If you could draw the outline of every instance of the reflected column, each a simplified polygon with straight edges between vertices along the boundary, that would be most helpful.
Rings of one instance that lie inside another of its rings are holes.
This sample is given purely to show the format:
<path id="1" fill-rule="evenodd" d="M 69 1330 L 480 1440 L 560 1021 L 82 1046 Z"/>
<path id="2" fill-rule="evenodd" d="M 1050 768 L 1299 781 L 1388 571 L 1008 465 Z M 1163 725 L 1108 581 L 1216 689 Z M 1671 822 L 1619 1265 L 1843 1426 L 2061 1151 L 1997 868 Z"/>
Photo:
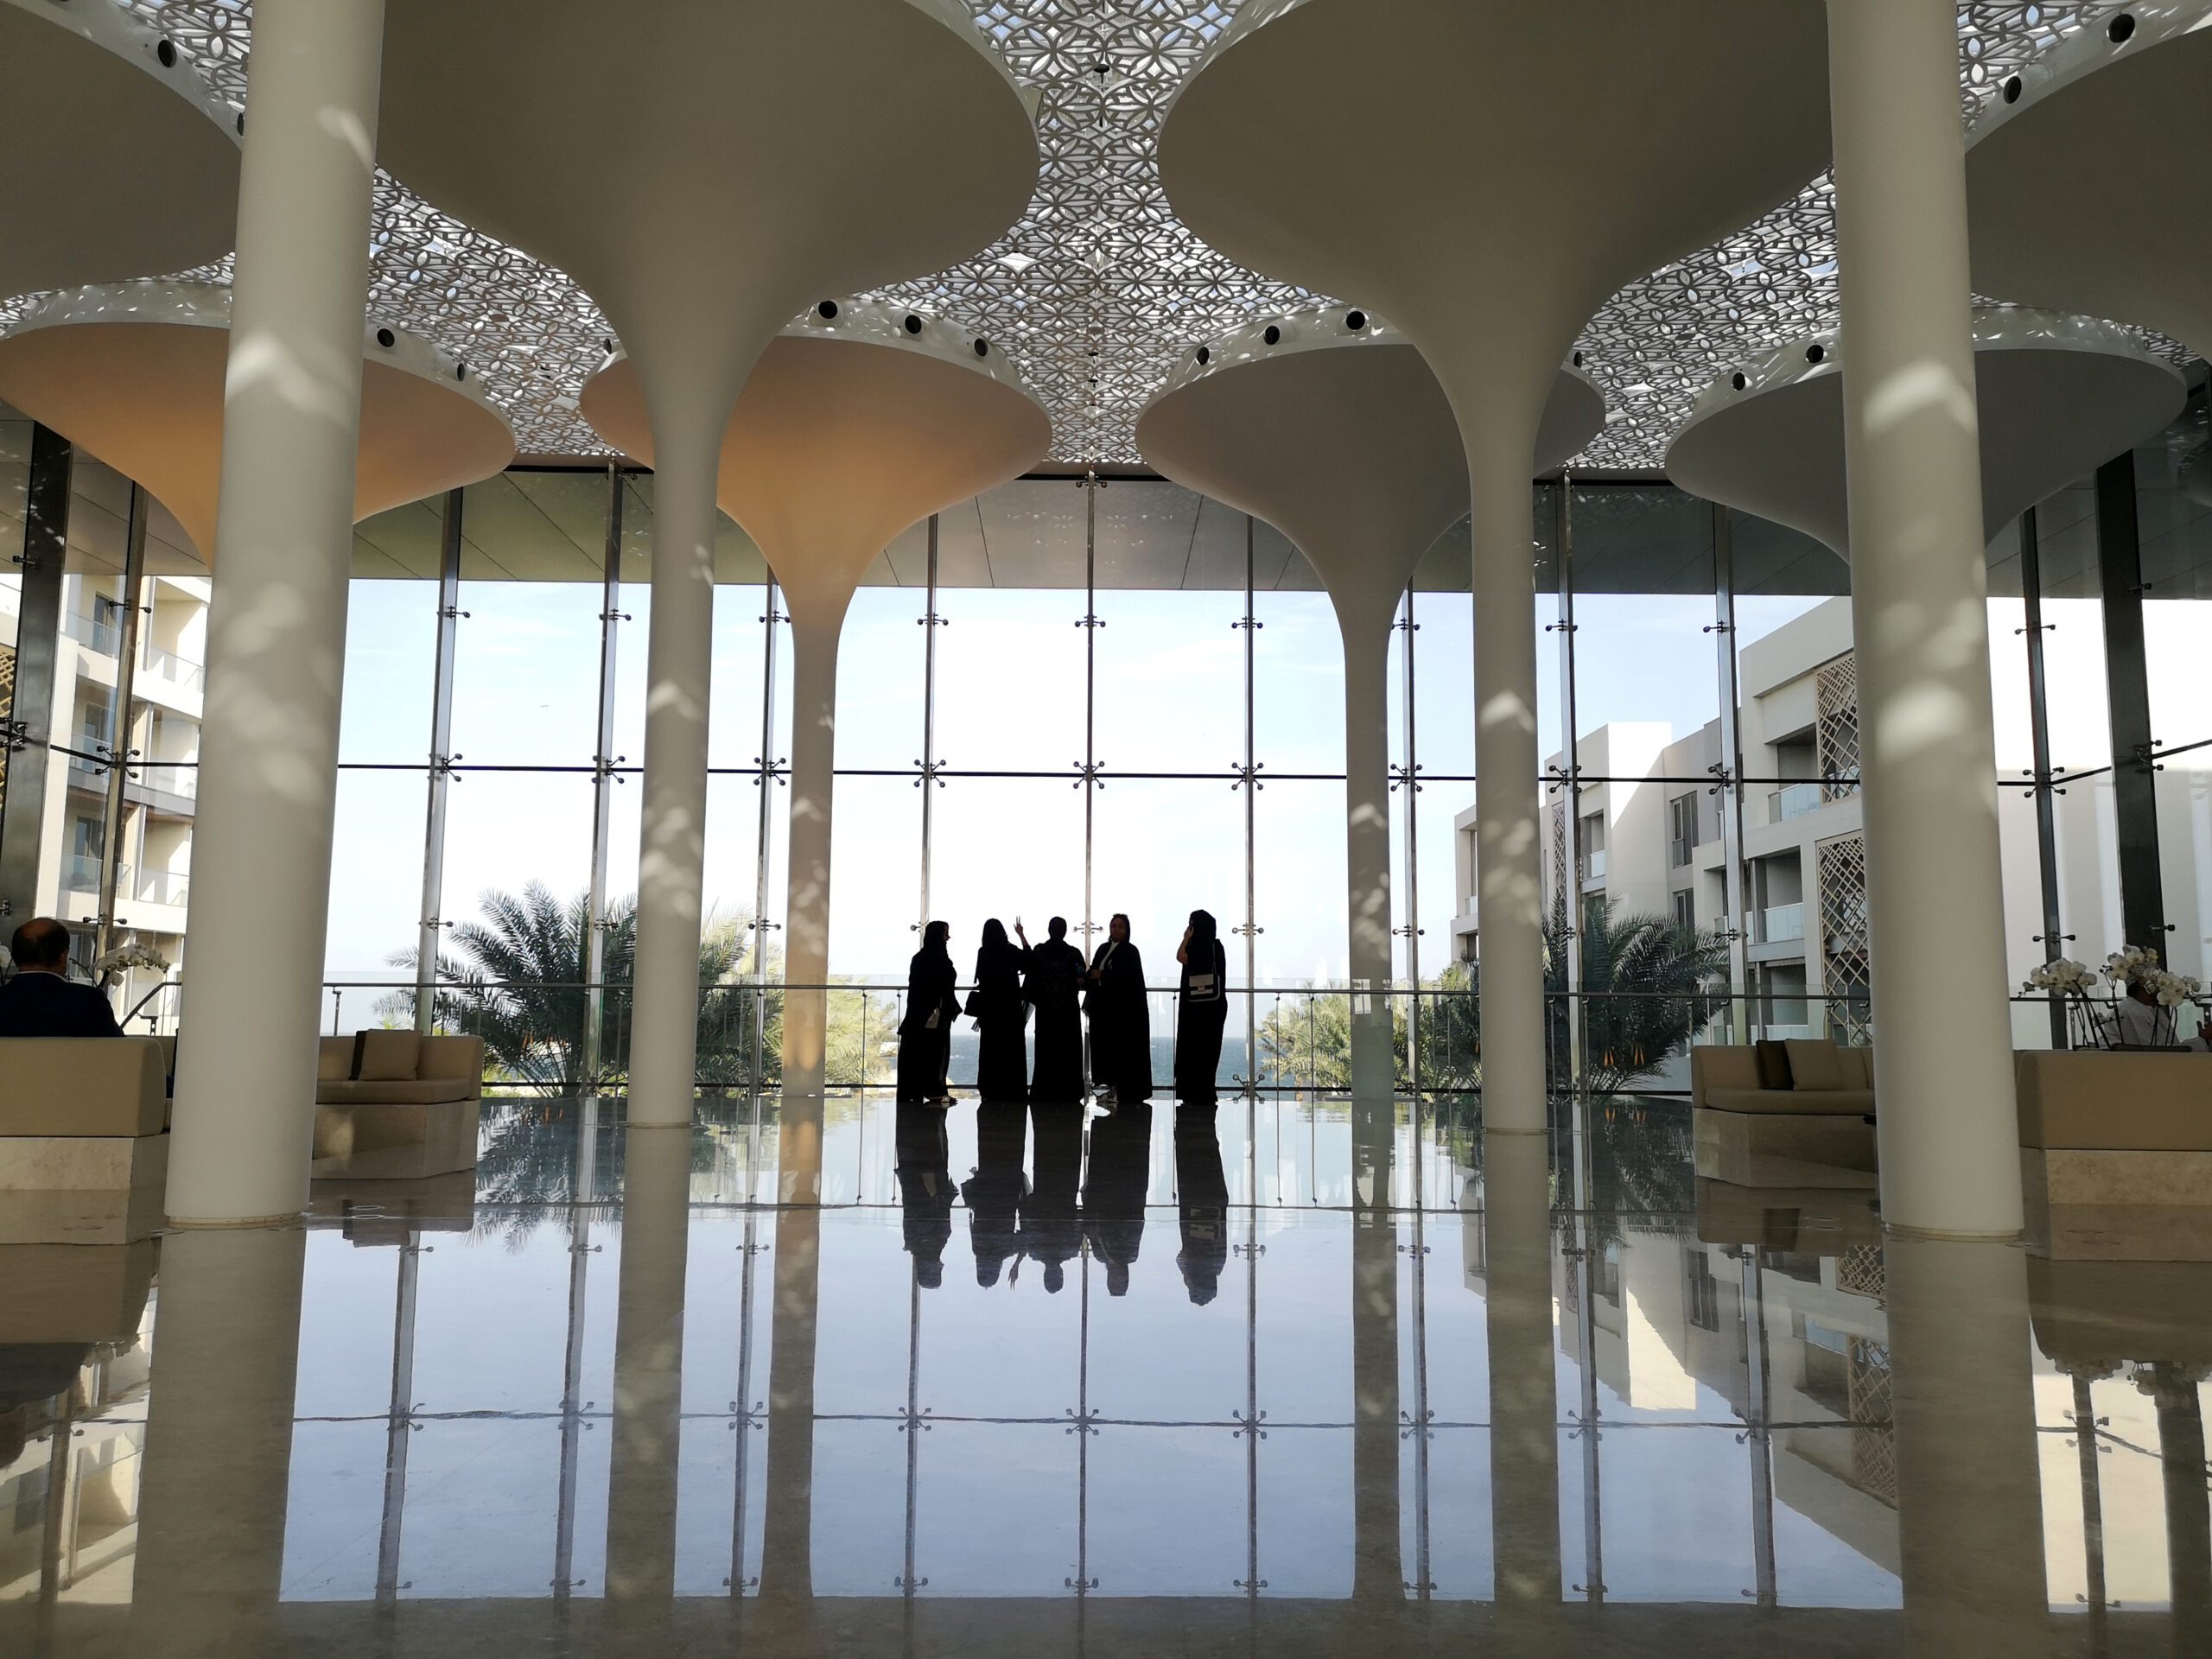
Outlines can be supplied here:
<path id="1" fill-rule="evenodd" d="M 1399 1333 L 1395 1220 L 1389 1211 L 1356 1215 L 1353 1224 L 1354 1555 L 1353 1595 L 1356 1603 L 1394 1607 L 1403 1599 L 1406 1580 L 1401 1548 Z"/>
<path id="2" fill-rule="evenodd" d="M 2212 1496 L 2207 1487 L 2206 1443 L 2199 1386 L 2206 1376 L 2205 1369 L 2159 1360 L 2138 1369 L 2135 1386 L 2156 1404 L 2163 1476 L 2170 1573 L 2170 1594 L 2176 1651 L 2195 1650 L 2183 1644 L 2202 1642 L 2212 1622 Z"/>
<path id="3" fill-rule="evenodd" d="M 822 1119 L 822 1099 L 785 1096 L 780 1110 L 779 1197 L 767 1420 L 766 1490 L 760 1599 L 787 1613 L 804 1607 L 811 1599 L 811 1471 L 815 1423 L 815 1374 L 818 1313 Z"/>
<path id="4" fill-rule="evenodd" d="M 1934 1655 L 2036 1651 L 2044 1639 L 2047 1608 L 2038 1448 L 2032 1387 L 2025 1255 L 2018 1245 L 1920 1239 L 1892 1236 L 1884 1246 L 1903 1586 L 1909 1650 Z"/>
<path id="5" fill-rule="evenodd" d="M 155 1345 L 143 1457 L 131 1624 L 133 1651 L 156 1655 L 283 1650 L 275 1627 L 283 1577 L 306 1234 L 294 1228 L 172 1232 L 162 1240 Z"/>
<path id="6" fill-rule="evenodd" d="M 1552 1624 L 1559 1616 L 1561 1581 L 1558 1484 L 1558 1423 L 1551 1270 L 1550 1160 L 1548 1137 L 1511 1135 L 1485 1137 L 1483 1176 L 1491 1429 L 1492 1529 L 1497 1611 L 1500 1632 Z"/>
<path id="7" fill-rule="evenodd" d="M 666 1599 L 674 1594 L 684 1318 L 692 1137 L 688 1134 L 632 1133 L 626 1137 L 616 1326 L 607 1545 L 607 1593 L 611 1599 Z"/>

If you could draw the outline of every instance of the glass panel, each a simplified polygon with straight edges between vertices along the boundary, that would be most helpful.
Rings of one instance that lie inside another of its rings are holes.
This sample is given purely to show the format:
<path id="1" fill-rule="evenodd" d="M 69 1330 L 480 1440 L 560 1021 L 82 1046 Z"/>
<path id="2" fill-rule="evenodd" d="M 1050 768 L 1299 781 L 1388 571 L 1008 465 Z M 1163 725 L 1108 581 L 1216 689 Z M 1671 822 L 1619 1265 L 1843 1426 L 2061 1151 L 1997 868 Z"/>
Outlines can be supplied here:
<path id="1" fill-rule="evenodd" d="M 1243 757 L 1243 643 L 1235 625 L 1243 613 L 1242 593 L 1101 592 L 1097 609 L 1108 625 L 1097 633 L 1096 755 L 1110 774 L 1177 772 L 1219 776 L 1225 781 Z"/>
<path id="2" fill-rule="evenodd" d="M 760 757 L 763 664 L 766 645 L 766 587 L 750 584 L 717 588 L 715 601 L 709 752 L 710 765 L 718 768 L 750 766 Z M 617 730 L 620 739 L 638 744 L 628 752 L 641 754 L 644 717 L 642 674 L 633 683 L 626 674 L 620 677 L 626 695 L 634 684 L 634 696 L 618 698 Z M 777 652 L 782 690 L 777 703 L 779 726 L 771 760 L 787 756 L 790 709 L 788 692 L 791 647 L 788 625 L 779 625 Z M 646 613 L 632 601 L 633 584 L 624 585 L 623 608 L 644 622 Z"/>
<path id="3" fill-rule="evenodd" d="M 427 822 L 428 772 L 340 770 L 339 773 L 324 977 L 334 981 L 411 982 L 421 918 L 423 827 Z M 356 1003 L 358 1022 L 369 1023 L 369 1009 Z"/>
<path id="4" fill-rule="evenodd" d="M 845 619 L 839 646 L 837 705 L 836 763 L 840 770 L 892 770 L 912 772 L 921 759 L 923 747 L 925 633 L 916 623 L 926 610 L 926 593 L 912 589 L 870 588 L 856 592 Z M 939 660 L 951 647 L 949 627 L 938 630 Z"/>
<path id="5" fill-rule="evenodd" d="M 558 1522 L 560 1426 L 557 1421 L 503 1418 L 419 1421 L 410 1448 L 401 1560 L 402 1594 L 410 1599 L 493 1598 L 541 1599 L 551 1577 Z"/>
<path id="6" fill-rule="evenodd" d="M 1346 806 L 1343 784 L 1336 782 L 1277 780 L 1266 782 L 1256 797 L 1255 872 L 1259 920 L 1264 931 L 1258 938 L 1258 984 L 1276 987 L 1315 982 L 1343 985 L 1348 978 Z M 1230 948 L 1232 980 L 1243 980 L 1242 943 L 1226 933 L 1241 918 L 1241 892 L 1236 892 L 1230 906 L 1213 905 Z M 1242 807 L 1241 796 L 1231 796 L 1232 805 Z"/>
<path id="7" fill-rule="evenodd" d="M 448 921 L 487 926 L 504 935 L 533 970 L 524 976 L 573 981 L 582 964 L 582 940 L 573 927 L 565 930 L 554 950 L 518 938 L 493 913 L 495 898 L 521 899 L 533 885 L 542 886 L 556 905 L 571 906 L 588 892 L 590 864 L 593 781 L 588 772 L 473 772 L 459 773 L 448 791 L 442 911 Z M 454 937 L 458 929 L 448 929 L 448 951 L 467 955 Z"/>
<path id="8" fill-rule="evenodd" d="M 1033 771 L 1072 779 L 1084 755 L 1085 633 L 1070 624 L 1083 613 L 1081 593 L 959 588 L 940 592 L 939 608 L 950 625 L 939 632 L 936 699 L 937 753 L 941 762 L 962 771 Z"/>
<path id="9" fill-rule="evenodd" d="M 1017 918 L 1025 922 L 1033 944 L 1046 943 L 1047 920 L 1056 913 L 1069 920 L 1071 941 L 1080 949 L 1084 886 L 1084 790 L 1058 779 L 979 779 L 955 777 L 933 798 L 931 914 L 951 924 L 961 945 L 954 958 L 963 980 L 970 974 L 983 918 L 996 916 L 1011 932 Z"/>
<path id="10" fill-rule="evenodd" d="M 830 963 L 836 976 L 904 988 L 909 960 L 916 950 L 920 853 L 920 793 L 913 778 L 840 777 L 835 781 Z M 955 962 L 971 961 L 980 919 L 956 928 L 952 943 Z"/>
<path id="11" fill-rule="evenodd" d="M 1167 995 L 1155 997 L 1152 1017 L 1156 1082 L 1164 1084 L 1172 1074 L 1173 993 L 1180 977 L 1175 955 L 1192 908 L 1211 910 L 1225 930 L 1242 919 L 1245 801 L 1225 778 L 1220 781 L 1122 779 L 1108 782 L 1096 798 L 1093 904 L 1100 944 L 1111 913 L 1122 910 L 1131 917 L 1132 939 L 1142 955 L 1148 985 Z M 1240 972 L 1236 938 L 1224 934 L 1235 972 Z"/>
<path id="12" fill-rule="evenodd" d="M 280 1595 L 284 1601 L 367 1600 L 375 1594 L 389 1429 L 381 1414 L 372 1421 L 297 1421 L 292 1431 L 283 1528 L 283 1557 Z M 389 1381 L 389 1355 L 382 1375 Z"/>
<path id="13" fill-rule="evenodd" d="M 340 752 L 343 762 L 426 764 L 431 746 L 438 613 L 438 587 L 435 582 L 355 580 L 350 584 Z"/>
<path id="14" fill-rule="evenodd" d="M 928 1596 L 1061 1598 L 1078 1568 L 1077 1460 L 1065 1421 L 1008 1424 L 938 1422 L 921 1439 L 916 1562 Z"/>
<path id="15" fill-rule="evenodd" d="M 589 766 L 597 750 L 601 588 L 590 580 L 565 582 L 463 582 L 460 588 L 461 620 L 455 652 L 453 753 L 468 765 Z"/>
<path id="16" fill-rule="evenodd" d="M 1268 592 L 1255 595 L 1255 613 L 1262 623 L 1254 646 L 1254 692 L 1255 754 L 1269 775 L 1301 774 L 1343 775 L 1345 766 L 1344 642 L 1332 603 L 1325 593 Z M 1394 651 L 1391 660 L 1402 681 L 1402 660 Z"/>
<path id="17" fill-rule="evenodd" d="M 2203 695 L 2202 643 L 2206 600 L 2212 600 L 2212 444 L 2209 444 L 2205 395 L 2200 389 L 2185 411 L 2165 431 L 2135 451 L 2141 572 L 2145 586 L 2145 645 L 2155 736 L 2163 747 L 2212 740 L 2212 702 Z"/>
<path id="18" fill-rule="evenodd" d="M 1210 1427 L 1107 1427 L 1095 1442 L 1090 1466 L 1088 1561 L 1100 1596 L 1230 1596 L 1249 1572 L 1247 1444 L 1233 1425 Z M 1163 1514 L 1179 1517 L 1173 1528 L 1157 1524 Z"/>
<path id="19" fill-rule="evenodd" d="M 2212 748 L 2172 757 L 2155 777 L 2164 914 L 2171 928 L 2165 954 L 2172 971 L 2212 982 Z M 2194 1009 L 2180 1008 L 2177 1035 L 2186 1039 L 2194 1023 Z"/>

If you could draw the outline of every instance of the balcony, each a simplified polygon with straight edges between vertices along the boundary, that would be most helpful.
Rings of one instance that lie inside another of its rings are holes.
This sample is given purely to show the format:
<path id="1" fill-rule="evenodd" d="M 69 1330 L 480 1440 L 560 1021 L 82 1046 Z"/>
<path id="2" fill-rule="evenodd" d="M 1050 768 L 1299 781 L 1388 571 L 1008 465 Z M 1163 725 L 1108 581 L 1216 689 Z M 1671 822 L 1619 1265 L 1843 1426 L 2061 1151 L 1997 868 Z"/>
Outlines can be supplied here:
<path id="1" fill-rule="evenodd" d="M 1754 943 L 1762 944 L 1800 941 L 1805 938 L 1804 907 L 1801 902 L 1771 906 L 1755 912 Z"/>
<path id="2" fill-rule="evenodd" d="M 200 693 L 204 688 L 204 669 L 201 664 L 159 648 L 149 646 L 143 652 L 143 673 L 185 692 Z"/>
<path id="3" fill-rule="evenodd" d="M 63 613 L 62 628 L 64 633 L 100 653 L 111 656 L 117 655 L 119 641 L 119 628 L 113 608 L 103 607 L 105 614 L 89 614 L 73 611 Z"/>
<path id="4" fill-rule="evenodd" d="M 188 902 L 189 880 L 188 872 L 155 870 L 143 872 L 133 891 L 136 899 L 142 903 L 182 906 Z"/>
<path id="5" fill-rule="evenodd" d="M 133 782 L 143 789 L 190 800 L 196 799 L 198 768 L 196 764 L 153 762 L 140 764 L 134 768 Z"/>
<path id="6" fill-rule="evenodd" d="M 1580 880 L 1586 884 L 1602 880 L 1605 878 L 1607 868 L 1607 854 L 1604 849 L 1599 849 L 1583 854 L 1580 860 Z"/>
<path id="7" fill-rule="evenodd" d="M 1805 782 L 1789 785 L 1768 795 L 1770 824 L 1785 823 L 1814 811 L 1825 804 L 1824 786 L 1819 782 Z"/>

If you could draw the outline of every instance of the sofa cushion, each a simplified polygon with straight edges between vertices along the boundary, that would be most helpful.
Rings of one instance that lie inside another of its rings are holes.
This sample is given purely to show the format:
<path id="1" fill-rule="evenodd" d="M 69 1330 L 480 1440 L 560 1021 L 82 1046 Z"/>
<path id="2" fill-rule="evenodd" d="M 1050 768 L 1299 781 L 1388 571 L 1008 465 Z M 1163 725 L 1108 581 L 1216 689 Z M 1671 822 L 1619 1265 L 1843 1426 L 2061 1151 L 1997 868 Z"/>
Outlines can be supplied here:
<path id="1" fill-rule="evenodd" d="M 423 1079 L 464 1079 L 477 1086 L 483 1074 L 484 1043 L 480 1036 L 470 1034 L 425 1035 L 421 1040 L 420 1054 L 416 1076 Z"/>
<path id="2" fill-rule="evenodd" d="M 328 1106 L 421 1105 L 466 1102 L 475 1098 L 480 1086 L 472 1079 L 433 1078 L 419 1079 L 342 1080 L 321 1082 L 316 1089 L 316 1104 Z"/>
<path id="3" fill-rule="evenodd" d="M 1853 1087 L 1856 1071 L 1847 1077 L 1841 1051 L 1833 1043 L 1820 1040 L 1790 1039 L 1785 1042 L 1792 1076 L 1792 1089 L 1797 1091 L 1828 1092 Z"/>
<path id="4" fill-rule="evenodd" d="M 166 1057 L 160 1043 L 149 1038 L 0 1038 L 0 1136 L 134 1138 L 161 1134 L 165 1115 Z"/>
<path id="5" fill-rule="evenodd" d="M 1709 1109 L 1758 1115 L 1819 1116 L 1865 1116 L 1875 1111 L 1872 1091 L 1844 1089 L 1825 1090 L 1764 1090 L 1721 1088 L 1707 1090 L 1701 1103 Z"/>
<path id="6" fill-rule="evenodd" d="M 358 1036 L 325 1036 L 319 1040 L 317 1081 L 342 1080 L 351 1077 L 354 1054 L 358 1041 Z"/>
<path id="7" fill-rule="evenodd" d="M 1764 1090 L 1787 1090 L 1795 1086 L 1787 1047 L 1779 1040 L 1758 1040 L 1753 1046 L 1758 1076 L 1758 1086 Z"/>
<path id="8" fill-rule="evenodd" d="M 412 1030 L 364 1030 L 358 1033 L 351 1076 L 359 1081 L 412 1081 L 417 1077 L 420 1056 L 421 1037 Z"/>

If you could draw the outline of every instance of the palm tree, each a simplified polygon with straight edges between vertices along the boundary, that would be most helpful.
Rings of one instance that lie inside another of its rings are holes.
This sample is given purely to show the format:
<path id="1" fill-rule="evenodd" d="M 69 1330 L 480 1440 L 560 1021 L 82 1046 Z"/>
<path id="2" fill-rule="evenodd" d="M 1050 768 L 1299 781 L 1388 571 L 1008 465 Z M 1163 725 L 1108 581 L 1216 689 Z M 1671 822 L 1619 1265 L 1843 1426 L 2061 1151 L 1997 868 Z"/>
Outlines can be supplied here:
<path id="1" fill-rule="evenodd" d="M 552 1095 L 605 1087 L 626 1077 L 636 925 L 635 898 L 613 904 L 605 920 L 597 1067 L 588 1068 L 584 1041 L 592 1001 L 586 987 L 590 917 L 588 893 L 563 902 L 535 880 L 519 894 L 488 889 L 479 897 L 480 919 L 456 925 L 435 967 L 435 1018 L 439 1027 L 482 1035 L 490 1063 L 509 1079 Z M 762 1024 L 760 1051 L 772 1064 L 779 1046 L 781 991 L 760 992 L 741 980 L 748 965 L 750 923 L 743 919 L 712 924 L 701 942 L 699 1076 L 707 1084 L 742 1084 L 752 1079 L 755 1026 Z M 414 993 L 402 990 L 384 1000 L 379 1011 L 397 1019 L 411 1015 Z M 394 954 L 392 964 L 413 971 L 418 957 L 411 950 Z"/>
<path id="2" fill-rule="evenodd" d="M 1697 1033 L 1719 1012 L 1724 1000 L 1711 986 L 1727 973 L 1727 945 L 1718 937 L 1651 913 L 1617 914 L 1614 901 L 1604 898 L 1587 904 L 1580 936 L 1583 995 L 1570 999 L 1567 954 L 1556 918 L 1547 929 L 1547 1014 L 1554 1071 L 1564 1069 L 1570 1049 L 1570 1018 L 1579 1006 L 1584 1021 L 1586 1084 L 1595 1096 L 1608 1097 L 1661 1071 L 1669 1060 L 1688 1051 Z"/>

